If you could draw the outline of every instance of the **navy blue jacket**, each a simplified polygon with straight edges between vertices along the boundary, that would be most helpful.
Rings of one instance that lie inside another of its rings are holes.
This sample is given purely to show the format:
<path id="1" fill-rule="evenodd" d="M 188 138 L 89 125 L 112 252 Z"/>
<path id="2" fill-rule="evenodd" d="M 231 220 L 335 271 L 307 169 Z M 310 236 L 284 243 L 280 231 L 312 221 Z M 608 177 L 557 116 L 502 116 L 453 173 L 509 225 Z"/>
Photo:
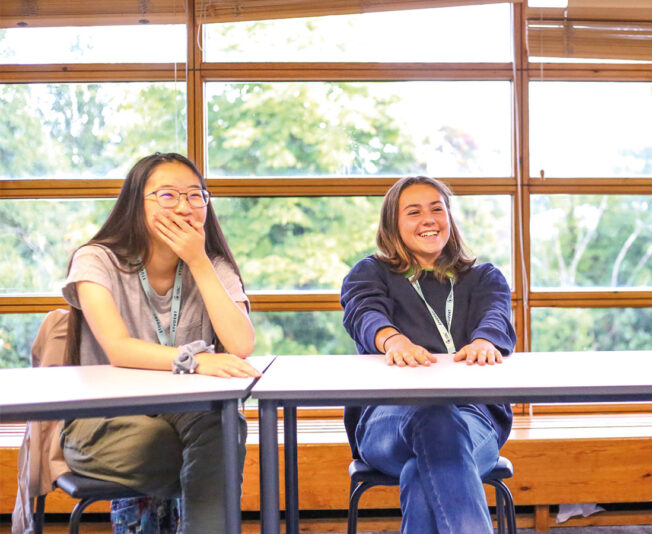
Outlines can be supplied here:
<path id="1" fill-rule="evenodd" d="M 410 339 L 412 343 L 422 346 L 433 353 L 447 353 L 446 348 L 429 312 L 405 275 L 390 271 L 387 265 L 372 255 L 357 263 L 343 281 L 341 296 L 341 303 L 344 310 L 343 325 L 355 342 L 360 354 L 378 354 L 374 341 L 377 332 L 384 327 L 393 327 Z M 500 271 L 490 264 L 475 265 L 467 272 L 459 276 L 454 285 L 454 308 L 451 332 L 457 350 L 479 338 L 486 339 L 495 345 L 504 356 L 510 354 L 515 347 L 516 336 L 510 320 L 511 314 L 511 298 L 509 285 Z M 445 302 L 450 290 L 450 282 L 441 283 L 430 272 L 424 272 L 419 280 L 424 296 L 445 324 Z M 511 428 L 512 412 L 510 405 L 490 405 L 476 404 L 492 421 L 498 436 L 500 447 L 507 439 Z M 344 418 L 353 451 L 357 457 L 356 445 L 352 440 L 360 411 L 348 410 Z M 371 405 L 363 410 L 374 410 Z"/>

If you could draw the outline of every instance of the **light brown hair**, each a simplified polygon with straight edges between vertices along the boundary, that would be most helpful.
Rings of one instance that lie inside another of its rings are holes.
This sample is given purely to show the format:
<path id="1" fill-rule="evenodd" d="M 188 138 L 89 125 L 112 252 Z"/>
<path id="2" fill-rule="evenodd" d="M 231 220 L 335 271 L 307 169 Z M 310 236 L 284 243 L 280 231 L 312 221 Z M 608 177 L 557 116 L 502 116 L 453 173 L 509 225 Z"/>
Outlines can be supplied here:
<path id="1" fill-rule="evenodd" d="M 450 228 L 450 234 L 449 239 L 434 265 L 434 276 L 443 282 L 450 273 L 456 278 L 461 274 L 469 270 L 476 261 L 467 251 L 459 229 L 450 210 L 451 191 L 443 182 L 426 176 L 416 176 L 401 178 L 391 187 L 385 196 L 382 204 L 380 220 L 376 240 L 379 251 L 375 256 L 380 260 L 388 265 L 392 271 L 400 273 L 412 272 L 412 278 L 419 279 L 423 269 L 415 257 L 405 245 L 400 236 L 398 226 L 399 204 L 400 196 L 405 189 L 413 185 L 423 184 L 431 186 L 439 192 L 448 212 Z"/>

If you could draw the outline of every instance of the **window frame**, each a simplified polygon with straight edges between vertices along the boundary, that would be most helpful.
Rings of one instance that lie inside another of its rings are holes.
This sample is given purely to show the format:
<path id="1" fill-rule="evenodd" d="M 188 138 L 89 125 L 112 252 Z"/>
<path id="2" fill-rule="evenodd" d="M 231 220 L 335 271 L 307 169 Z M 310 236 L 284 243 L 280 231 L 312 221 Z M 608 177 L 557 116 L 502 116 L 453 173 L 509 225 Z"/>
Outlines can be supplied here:
<path id="1" fill-rule="evenodd" d="M 187 153 L 203 171 L 206 167 L 205 146 L 205 83 L 215 81 L 287 81 L 506 80 L 512 84 L 512 176 L 507 178 L 464 178 L 440 177 L 457 194 L 507 194 L 512 196 L 513 312 L 518 339 L 516 351 L 529 351 L 531 336 L 531 309 L 538 307 L 652 307 L 652 291 L 632 291 L 625 288 L 590 291 L 532 291 L 530 287 L 530 196 L 536 194 L 652 194 L 652 178 L 584 178 L 530 177 L 528 88 L 531 81 L 652 81 L 652 64 L 572 63 L 529 63 L 527 46 L 527 21 L 540 13 L 518 2 L 511 4 L 514 58 L 510 63 L 228 63 L 203 62 L 200 45 L 202 23 L 210 22 L 200 10 L 201 6 L 190 0 L 186 14 L 174 13 L 175 23 L 185 18 L 187 33 L 187 57 L 185 63 L 129 64 L 96 64 L 0 65 L 0 83 L 144 81 L 175 81 L 186 84 L 187 106 Z M 377 178 L 213 178 L 206 176 L 212 196 L 382 196 L 400 176 Z M 0 181 L 0 199 L 91 198 L 117 197 L 123 180 L 8 180 Z M 338 291 L 281 292 L 277 291 L 250 291 L 252 309 L 258 311 L 326 311 L 340 309 Z M 62 297 L 8 295 L 0 297 L 0 313 L 22 313 L 45 312 L 66 305 Z M 652 410 L 651 404 L 605 408 L 596 405 L 595 410 Z M 68 23 L 93 23 L 94 18 L 84 13 L 85 19 L 71 15 Z M 385 0 L 384 9 L 399 9 L 400 0 Z M 525 414 L 532 408 L 527 405 L 516 405 L 515 412 Z M 442 5 L 447 2 L 423 0 L 414 4 Z M 0 18 L 0 25 L 8 25 L 7 19 Z M 115 24 L 126 22 L 121 17 Z M 535 408 L 544 413 L 548 408 Z M 167 20 L 164 14 L 158 20 Z"/>

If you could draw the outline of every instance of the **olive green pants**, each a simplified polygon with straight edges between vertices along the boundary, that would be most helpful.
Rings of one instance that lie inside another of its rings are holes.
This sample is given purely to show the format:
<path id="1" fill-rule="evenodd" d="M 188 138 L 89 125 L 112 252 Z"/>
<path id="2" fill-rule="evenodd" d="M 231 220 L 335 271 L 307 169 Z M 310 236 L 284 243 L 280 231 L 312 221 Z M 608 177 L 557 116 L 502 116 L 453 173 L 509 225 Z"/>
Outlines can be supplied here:
<path id="1" fill-rule="evenodd" d="M 183 501 L 183 534 L 224 533 L 224 472 L 222 427 L 220 414 L 215 412 L 194 412 L 151 416 L 127 416 L 111 418 L 77 419 L 66 424 L 60 437 L 65 459 L 71 469 L 78 474 L 115 482 L 138 490 L 152 496 L 167 498 L 180 494 Z M 241 416 L 239 448 L 241 483 L 245 452 L 246 423 Z"/>

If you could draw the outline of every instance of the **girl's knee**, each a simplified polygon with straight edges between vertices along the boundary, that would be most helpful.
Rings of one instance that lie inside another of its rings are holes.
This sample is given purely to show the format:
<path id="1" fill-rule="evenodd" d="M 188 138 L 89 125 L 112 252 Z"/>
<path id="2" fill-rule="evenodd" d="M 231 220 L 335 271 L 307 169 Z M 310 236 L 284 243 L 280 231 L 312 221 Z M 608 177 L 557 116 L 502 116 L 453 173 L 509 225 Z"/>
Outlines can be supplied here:
<path id="1" fill-rule="evenodd" d="M 137 416 L 105 418 L 75 421 L 66 428 L 62 434 L 65 458 L 71 469 L 82 474 L 116 482 L 157 495 L 167 495 L 178 487 L 178 480 L 182 459 L 182 451 L 177 435 L 167 422 L 157 417 Z"/>
<path id="2" fill-rule="evenodd" d="M 411 426 L 415 432 L 433 432 L 439 435 L 445 435 L 468 434 L 468 428 L 463 419 L 458 408 L 452 405 L 419 406 L 415 408 L 407 424 Z"/>
<path id="3" fill-rule="evenodd" d="M 417 451 L 424 449 L 434 451 L 442 457 L 456 458 L 466 451 L 471 452 L 473 447 L 471 442 L 469 429 L 456 406 L 423 406 L 416 411 L 406 427 L 405 431 L 411 433 L 411 438 Z"/>
<path id="4" fill-rule="evenodd" d="M 137 475 L 149 476 L 153 473 L 170 478 L 178 477 L 182 462 L 182 447 L 176 432 L 166 421 L 159 417 L 140 416 L 132 418 L 116 418 L 110 422 L 110 426 L 116 443 L 97 452 L 126 473 L 133 473 Z"/>

